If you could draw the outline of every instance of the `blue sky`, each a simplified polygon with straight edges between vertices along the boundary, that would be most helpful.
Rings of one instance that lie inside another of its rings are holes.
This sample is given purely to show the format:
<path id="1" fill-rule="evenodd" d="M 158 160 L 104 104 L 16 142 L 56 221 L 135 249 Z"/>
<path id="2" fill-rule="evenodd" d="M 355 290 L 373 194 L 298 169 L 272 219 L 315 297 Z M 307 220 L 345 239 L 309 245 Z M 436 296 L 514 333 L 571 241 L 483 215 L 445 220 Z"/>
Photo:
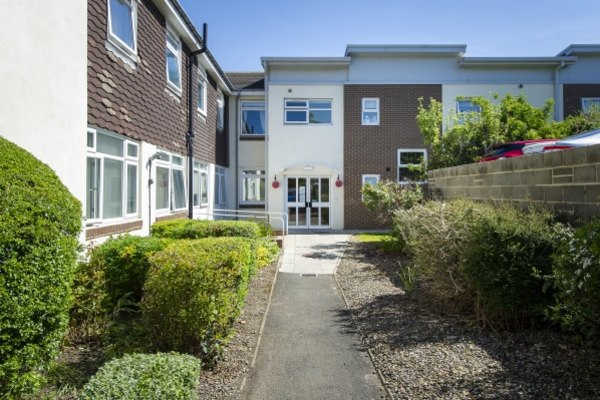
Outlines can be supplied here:
<path id="1" fill-rule="evenodd" d="M 346 44 L 467 44 L 467 56 L 553 56 L 572 43 L 600 43 L 600 0 L 468 0 L 303 0 L 299 1 L 279 0 L 179 0 L 200 33 L 204 22 L 208 22 L 208 40 L 209 48 L 225 71 L 261 71 L 260 56 L 343 56 Z"/>

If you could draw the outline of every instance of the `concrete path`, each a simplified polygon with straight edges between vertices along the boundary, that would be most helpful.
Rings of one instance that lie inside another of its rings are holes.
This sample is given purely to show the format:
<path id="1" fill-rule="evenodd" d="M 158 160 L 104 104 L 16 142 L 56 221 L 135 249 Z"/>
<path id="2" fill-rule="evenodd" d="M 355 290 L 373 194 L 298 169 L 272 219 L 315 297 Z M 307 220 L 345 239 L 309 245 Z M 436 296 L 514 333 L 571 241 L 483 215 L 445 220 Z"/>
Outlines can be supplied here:
<path id="1" fill-rule="evenodd" d="M 349 236 L 348 234 L 293 234 L 289 235 L 284 238 L 284 252 L 280 272 L 296 273 L 333 274 L 345 247 Z"/>
<path id="2" fill-rule="evenodd" d="M 336 239 L 329 235 L 297 235 L 295 239 L 294 266 L 288 253 L 288 265 L 282 265 L 281 271 L 288 269 L 297 273 L 279 272 L 252 374 L 245 387 L 244 398 L 265 400 L 272 399 L 382 399 L 386 396 L 366 351 L 362 346 L 358 335 L 352 328 L 350 317 L 333 274 L 316 275 L 326 270 L 333 270 L 341 255 L 348 235 L 335 235 Z M 289 241 L 285 252 L 291 251 Z"/>

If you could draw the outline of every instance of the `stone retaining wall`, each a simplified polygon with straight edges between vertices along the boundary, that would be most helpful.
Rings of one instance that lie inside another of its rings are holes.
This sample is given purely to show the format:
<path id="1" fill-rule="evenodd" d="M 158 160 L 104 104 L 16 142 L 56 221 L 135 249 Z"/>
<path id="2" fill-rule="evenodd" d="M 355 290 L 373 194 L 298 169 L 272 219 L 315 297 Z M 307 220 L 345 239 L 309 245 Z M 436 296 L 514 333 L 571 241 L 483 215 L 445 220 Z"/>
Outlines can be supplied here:
<path id="1" fill-rule="evenodd" d="M 521 206 L 533 204 L 542 205 L 556 212 L 575 219 L 588 219 L 600 215 L 600 145 L 592 146 L 494 161 L 472 164 L 429 171 L 429 187 L 435 197 L 446 199 L 463 198 L 485 201 L 509 201 Z"/>

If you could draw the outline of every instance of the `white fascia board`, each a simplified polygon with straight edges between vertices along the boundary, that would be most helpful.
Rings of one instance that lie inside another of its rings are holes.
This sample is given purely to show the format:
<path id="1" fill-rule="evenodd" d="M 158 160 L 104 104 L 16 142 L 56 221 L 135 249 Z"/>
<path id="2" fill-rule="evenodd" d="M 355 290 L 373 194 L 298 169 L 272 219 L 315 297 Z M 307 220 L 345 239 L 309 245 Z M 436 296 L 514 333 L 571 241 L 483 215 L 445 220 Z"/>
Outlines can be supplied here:
<path id="1" fill-rule="evenodd" d="M 563 56 L 582 55 L 600 55 L 600 44 L 571 44 L 557 55 L 557 57 Z"/>
<path id="2" fill-rule="evenodd" d="M 460 66 L 466 67 L 473 66 L 471 67 L 500 66 L 555 66 L 567 63 L 573 63 L 577 61 L 577 57 L 567 56 L 561 57 L 462 57 L 459 62 Z"/>
<path id="3" fill-rule="evenodd" d="M 212 76 L 217 77 L 217 81 L 219 85 L 223 92 L 229 95 L 232 93 L 228 84 L 223 78 L 219 71 L 213 63 L 206 52 L 198 56 L 200 64 L 208 71 L 212 72 Z"/>
<path id="4" fill-rule="evenodd" d="M 233 91 L 231 94 L 235 96 L 244 97 L 264 97 L 266 93 L 265 90 L 240 90 L 236 91 Z"/>
<path id="5" fill-rule="evenodd" d="M 329 66 L 336 66 L 345 67 L 349 65 L 351 60 L 349 57 L 262 57 L 261 62 L 265 70 L 269 65 L 292 66 L 306 65 Z"/>
<path id="6" fill-rule="evenodd" d="M 368 55 L 445 55 L 462 56 L 466 51 L 466 44 L 453 44 L 443 45 L 439 44 L 417 45 L 397 44 L 399 45 L 358 45 L 350 44 L 347 45 L 345 54 L 347 57 L 354 54 L 357 55 L 363 54 Z"/>
<path id="7" fill-rule="evenodd" d="M 167 22 L 177 33 L 185 44 L 193 51 L 200 49 L 201 45 L 196 39 L 194 35 L 189 28 L 187 24 L 173 5 L 170 0 L 153 0 L 154 3 L 164 16 Z"/>

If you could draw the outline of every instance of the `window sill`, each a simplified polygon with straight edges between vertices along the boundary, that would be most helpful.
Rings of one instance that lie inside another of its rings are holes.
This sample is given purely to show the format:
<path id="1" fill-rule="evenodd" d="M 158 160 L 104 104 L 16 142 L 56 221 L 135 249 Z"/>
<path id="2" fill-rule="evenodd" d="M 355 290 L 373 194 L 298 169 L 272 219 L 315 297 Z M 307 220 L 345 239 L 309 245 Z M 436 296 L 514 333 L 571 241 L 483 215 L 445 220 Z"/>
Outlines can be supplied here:
<path id="1" fill-rule="evenodd" d="M 140 219 L 129 221 L 122 221 L 113 224 L 99 225 L 86 226 L 85 231 L 85 240 L 87 241 L 107 236 L 115 235 L 133 231 L 141 229 L 143 225 L 143 221 Z"/>
<path id="2" fill-rule="evenodd" d="M 127 48 L 109 35 L 109 36 L 106 42 L 106 46 L 107 50 L 113 53 L 125 63 L 133 69 L 136 69 L 139 59 L 137 53 Z"/>
<path id="3" fill-rule="evenodd" d="M 255 134 L 256 135 L 251 135 L 245 134 L 247 135 L 242 134 L 239 138 L 240 141 L 264 141 L 266 135 L 261 135 Z"/>
<path id="4" fill-rule="evenodd" d="M 168 80 L 166 85 L 165 92 L 174 98 L 179 102 L 181 101 L 182 94 L 182 90 L 175 87 Z"/>

